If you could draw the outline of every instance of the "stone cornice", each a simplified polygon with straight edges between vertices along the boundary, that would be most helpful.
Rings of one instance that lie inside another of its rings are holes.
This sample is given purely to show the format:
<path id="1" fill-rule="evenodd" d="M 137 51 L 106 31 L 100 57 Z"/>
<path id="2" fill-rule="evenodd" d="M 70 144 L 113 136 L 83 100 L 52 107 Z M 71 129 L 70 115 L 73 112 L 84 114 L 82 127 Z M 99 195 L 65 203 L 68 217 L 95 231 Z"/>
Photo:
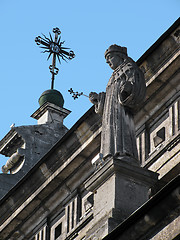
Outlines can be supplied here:
<path id="1" fill-rule="evenodd" d="M 47 110 L 50 110 L 58 113 L 59 114 L 60 114 L 65 118 L 71 111 L 64 108 L 59 107 L 54 104 L 47 102 L 45 103 L 36 110 L 31 116 L 33 118 L 38 120 Z"/>

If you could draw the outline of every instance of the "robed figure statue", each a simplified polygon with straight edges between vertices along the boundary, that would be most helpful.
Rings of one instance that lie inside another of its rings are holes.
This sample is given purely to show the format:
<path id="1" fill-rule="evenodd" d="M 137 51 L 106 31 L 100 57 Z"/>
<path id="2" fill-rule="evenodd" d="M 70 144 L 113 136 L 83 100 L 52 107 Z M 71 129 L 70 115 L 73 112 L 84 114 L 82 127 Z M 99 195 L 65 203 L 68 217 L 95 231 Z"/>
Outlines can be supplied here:
<path id="1" fill-rule="evenodd" d="M 116 45 L 112 45 L 106 50 L 105 55 L 106 61 L 109 65 L 114 71 L 108 82 L 106 89 L 106 93 L 102 92 L 98 94 L 94 92 L 89 93 L 89 97 L 90 101 L 95 105 L 95 111 L 102 115 L 102 124 L 101 143 L 101 147 L 100 152 L 104 160 L 112 156 L 117 158 L 128 157 L 138 160 L 138 155 L 136 143 L 135 128 L 134 129 L 133 115 L 134 111 L 144 99 L 146 86 L 143 74 L 136 64 L 127 54 L 127 48 Z"/>

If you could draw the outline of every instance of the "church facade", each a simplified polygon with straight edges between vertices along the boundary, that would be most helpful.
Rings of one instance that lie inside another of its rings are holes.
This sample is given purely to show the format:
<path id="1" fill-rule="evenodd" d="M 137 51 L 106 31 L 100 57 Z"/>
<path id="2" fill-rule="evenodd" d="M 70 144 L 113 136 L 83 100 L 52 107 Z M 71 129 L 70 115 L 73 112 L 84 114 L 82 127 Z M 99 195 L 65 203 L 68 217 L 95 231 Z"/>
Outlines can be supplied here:
<path id="1" fill-rule="evenodd" d="M 0 176 L 0 239 L 7 240 L 25 240 L 57 240 L 74 239 L 79 240 L 114 239 L 127 240 L 136 239 L 180 239 L 180 233 L 180 133 L 180 18 L 135 62 L 144 73 L 146 84 L 146 99 L 134 116 L 137 144 L 140 166 L 128 162 L 124 159 L 120 160 L 113 157 L 103 162 L 99 155 L 102 126 L 101 116 L 95 113 L 94 105 L 83 115 L 69 131 L 63 124 L 63 119 L 68 115 L 70 111 L 51 102 L 45 102 L 31 115 L 39 122 L 34 126 L 13 127 L 0 142 L 0 153 L 10 158 L 2 168 L 3 172 Z"/>

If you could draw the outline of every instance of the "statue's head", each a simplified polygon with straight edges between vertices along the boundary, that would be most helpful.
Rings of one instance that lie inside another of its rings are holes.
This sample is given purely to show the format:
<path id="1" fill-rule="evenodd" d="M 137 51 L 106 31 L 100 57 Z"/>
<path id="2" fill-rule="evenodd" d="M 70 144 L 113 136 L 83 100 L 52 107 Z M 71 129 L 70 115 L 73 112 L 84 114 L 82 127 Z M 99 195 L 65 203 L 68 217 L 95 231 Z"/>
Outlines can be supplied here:
<path id="1" fill-rule="evenodd" d="M 115 44 L 113 45 L 111 45 L 105 52 L 105 57 L 106 61 L 113 70 L 117 68 L 120 64 L 124 62 L 124 61 L 127 57 L 127 49 L 126 47 L 122 47 Z"/>

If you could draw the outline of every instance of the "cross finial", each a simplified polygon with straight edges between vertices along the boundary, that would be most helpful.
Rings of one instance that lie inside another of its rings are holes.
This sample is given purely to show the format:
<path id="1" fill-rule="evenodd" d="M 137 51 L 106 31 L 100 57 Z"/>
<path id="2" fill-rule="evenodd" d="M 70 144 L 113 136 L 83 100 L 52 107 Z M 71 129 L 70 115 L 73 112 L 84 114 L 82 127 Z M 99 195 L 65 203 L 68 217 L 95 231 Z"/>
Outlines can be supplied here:
<path id="1" fill-rule="evenodd" d="M 56 57 L 57 57 L 60 64 L 61 64 L 61 60 L 60 59 L 64 60 L 64 61 L 73 59 L 75 56 L 74 52 L 72 51 L 67 52 L 66 49 L 70 49 L 62 46 L 63 45 L 65 41 L 59 41 L 61 40 L 61 36 L 59 36 L 61 33 L 60 29 L 57 27 L 55 28 L 53 28 L 53 33 L 55 34 L 54 41 L 53 41 L 51 33 L 49 33 L 49 38 L 48 38 L 43 34 L 42 33 L 43 37 L 39 36 L 35 38 L 35 43 L 36 41 L 37 45 L 44 45 L 39 47 L 45 49 L 43 52 L 44 54 L 45 52 L 49 53 L 47 60 L 50 58 L 50 57 L 52 53 L 52 65 L 49 66 L 50 71 L 52 75 L 51 80 L 51 89 L 55 88 L 54 87 L 54 83 L 55 75 L 57 75 L 59 70 L 56 66 Z"/>
<path id="2" fill-rule="evenodd" d="M 71 87 L 68 91 L 71 95 L 72 93 L 72 98 L 73 96 L 74 100 L 79 98 L 77 97 L 80 97 L 82 95 L 89 98 L 89 97 L 82 92 L 78 93 L 80 92 L 74 92 L 72 88 Z"/>

